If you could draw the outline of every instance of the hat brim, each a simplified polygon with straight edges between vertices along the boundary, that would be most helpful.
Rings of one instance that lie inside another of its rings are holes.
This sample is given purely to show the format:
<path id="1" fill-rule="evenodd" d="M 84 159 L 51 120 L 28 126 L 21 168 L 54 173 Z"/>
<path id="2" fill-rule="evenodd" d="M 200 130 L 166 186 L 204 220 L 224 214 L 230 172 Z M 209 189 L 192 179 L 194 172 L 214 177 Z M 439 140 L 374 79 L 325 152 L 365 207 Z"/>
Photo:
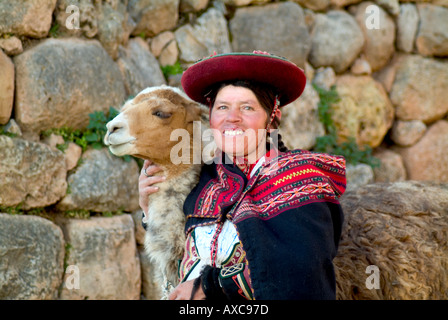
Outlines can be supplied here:
<path id="1" fill-rule="evenodd" d="M 306 84 L 306 78 L 303 70 L 291 62 L 285 59 L 274 55 L 247 53 L 229 53 L 216 55 L 203 59 L 191 66 L 183 73 L 181 81 L 182 86 L 186 94 L 193 100 L 207 105 L 207 101 L 206 96 L 214 85 L 221 82 L 236 80 L 245 80 L 261 82 L 271 86 L 276 89 L 280 100 L 280 106 L 286 105 L 297 99 L 302 93 Z"/>

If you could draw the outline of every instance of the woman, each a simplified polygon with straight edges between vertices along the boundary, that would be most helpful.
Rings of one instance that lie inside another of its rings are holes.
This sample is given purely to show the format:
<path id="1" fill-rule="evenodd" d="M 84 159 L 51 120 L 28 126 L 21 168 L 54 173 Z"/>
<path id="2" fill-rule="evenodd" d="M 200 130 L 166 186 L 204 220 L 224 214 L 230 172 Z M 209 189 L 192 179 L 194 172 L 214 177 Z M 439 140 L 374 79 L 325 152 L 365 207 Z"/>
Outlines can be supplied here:
<path id="1" fill-rule="evenodd" d="M 247 299 L 335 299 L 335 278 L 332 260 L 336 254 L 342 226 L 343 214 L 337 198 L 345 191 L 345 163 L 344 158 L 300 150 L 287 151 L 279 135 L 278 143 L 272 139 L 281 117 L 280 108 L 298 98 L 303 91 L 306 81 L 302 70 L 292 63 L 282 58 L 264 53 L 254 52 L 216 55 L 202 60 L 187 69 L 182 78 L 182 86 L 189 97 L 210 107 L 210 125 L 220 153 L 213 163 L 204 165 L 199 182 L 187 198 L 184 205 L 187 238 L 184 256 L 179 268 L 181 282 L 170 295 L 169 299 L 200 299 L 237 301 Z M 150 176 L 159 169 L 145 162 L 140 179 L 140 205 L 145 211 L 149 194 L 157 191 L 152 185 L 163 179 Z"/>

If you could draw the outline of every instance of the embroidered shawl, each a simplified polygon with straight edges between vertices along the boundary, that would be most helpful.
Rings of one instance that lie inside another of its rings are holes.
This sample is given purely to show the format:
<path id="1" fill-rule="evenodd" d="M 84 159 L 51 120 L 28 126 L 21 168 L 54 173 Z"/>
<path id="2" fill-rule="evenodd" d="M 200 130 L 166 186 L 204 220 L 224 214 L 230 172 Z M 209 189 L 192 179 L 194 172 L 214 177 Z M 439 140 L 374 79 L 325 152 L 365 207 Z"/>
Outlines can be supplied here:
<path id="1" fill-rule="evenodd" d="M 183 208 L 187 219 L 185 230 L 187 234 L 197 226 L 215 223 L 228 219 L 234 223 L 246 257 L 254 299 L 335 299 L 335 279 L 332 261 L 336 253 L 342 227 L 343 215 L 338 199 L 345 191 L 345 161 L 343 157 L 293 149 L 261 165 L 249 179 L 236 165 L 224 163 L 206 165 L 202 168 L 200 181 L 187 198 Z"/>

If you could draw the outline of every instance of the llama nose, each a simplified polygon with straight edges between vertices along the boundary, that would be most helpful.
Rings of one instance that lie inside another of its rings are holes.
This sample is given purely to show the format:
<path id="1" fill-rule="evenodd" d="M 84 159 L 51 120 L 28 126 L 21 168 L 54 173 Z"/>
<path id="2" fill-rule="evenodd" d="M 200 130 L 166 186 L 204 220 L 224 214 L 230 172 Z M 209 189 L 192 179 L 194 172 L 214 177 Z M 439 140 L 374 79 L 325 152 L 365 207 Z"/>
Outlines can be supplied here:
<path id="1" fill-rule="evenodd" d="M 106 126 L 110 134 L 115 133 L 119 130 L 123 128 L 125 124 L 119 121 L 110 121 Z"/>

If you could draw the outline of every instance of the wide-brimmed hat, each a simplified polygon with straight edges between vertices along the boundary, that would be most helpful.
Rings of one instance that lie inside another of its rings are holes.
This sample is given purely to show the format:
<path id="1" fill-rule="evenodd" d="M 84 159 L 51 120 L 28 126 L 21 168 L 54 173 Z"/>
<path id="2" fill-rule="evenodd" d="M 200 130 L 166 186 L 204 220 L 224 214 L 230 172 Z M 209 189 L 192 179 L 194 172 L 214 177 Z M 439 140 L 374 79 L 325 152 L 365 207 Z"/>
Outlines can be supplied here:
<path id="1" fill-rule="evenodd" d="M 302 93 L 305 87 L 306 82 L 306 78 L 303 70 L 293 63 L 284 58 L 263 52 L 255 51 L 252 53 L 234 53 L 218 54 L 202 59 L 191 66 L 183 73 L 181 81 L 182 86 L 186 94 L 195 101 L 207 105 L 207 95 L 213 86 L 219 83 L 235 80 L 245 80 L 254 81 L 272 86 L 277 92 L 280 103 L 280 107 L 289 104 L 298 98 Z"/>

